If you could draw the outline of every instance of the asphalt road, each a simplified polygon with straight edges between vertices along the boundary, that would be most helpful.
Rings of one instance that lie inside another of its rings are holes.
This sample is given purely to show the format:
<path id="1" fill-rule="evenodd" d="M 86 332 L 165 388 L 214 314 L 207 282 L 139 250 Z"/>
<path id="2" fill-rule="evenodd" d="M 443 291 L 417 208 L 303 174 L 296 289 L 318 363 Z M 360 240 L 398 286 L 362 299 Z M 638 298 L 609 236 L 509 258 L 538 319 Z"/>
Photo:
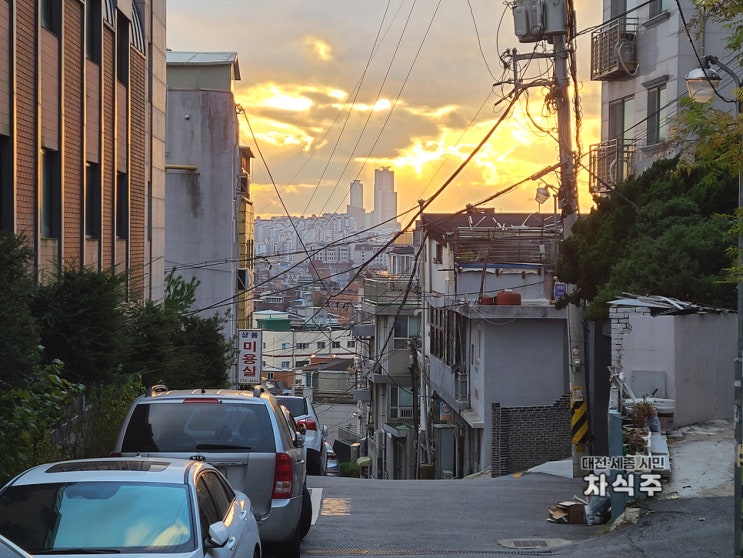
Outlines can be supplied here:
<path id="1" fill-rule="evenodd" d="M 733 556 L 733 497 L 652 499 L 641 502 L 639 521 L 610 531 L 606 525 L 598 526 L 558 524 L 547 521 L 549 508 L 559 501 L 568 500 L 581 493 L 583 481 L 539 473 L 530 473 L 520 476 L 441 481 L 395 481 L 325 477 L 307 477 L 313 497 L 314 524 L 302 545 L 302 556 L 423 556 L 428 557 L 463 556 L 569 556 L 577 558 L 650 556 L 681 558 L 705 556 Z"/>

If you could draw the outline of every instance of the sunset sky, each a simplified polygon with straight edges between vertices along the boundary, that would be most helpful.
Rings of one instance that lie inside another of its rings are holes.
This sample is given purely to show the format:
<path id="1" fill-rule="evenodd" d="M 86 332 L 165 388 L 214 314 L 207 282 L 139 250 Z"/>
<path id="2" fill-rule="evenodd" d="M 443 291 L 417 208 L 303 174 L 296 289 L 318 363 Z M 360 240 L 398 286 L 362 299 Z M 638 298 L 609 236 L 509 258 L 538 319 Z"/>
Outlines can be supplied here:
<path id="1" fill-rule="evenodd" d="M 499 56 L 511 48 L 524 55 L 541 43 L 519 43 L 513 31 L 513 12 L 504 2 L 489 0 L 372 0 L 261 1 L 257 0 L 170 0 L 167 15 L 167 48 L 180 51 L 237 52 L 242 79 L 236 85 L 236 102 L 243 107 L 247 118 L 240 117 L 243 143 L 250 146 L 256 155 L 251 189 L 257 216 L 286 215 L 281 199 L 292 216 L 345 212 L 351 180 L 358 179 L 364 184 L 365 209 L 373 209 L 374 169 L 386 166 L 394 171 L 401 223 L 409 222 L 405 212 L 418 206 L 418 200 L 430 198 L 473 151 L 501 115 L 506 102 L 498 103 L 513 86 L 492 84 L 512 79 Z M 542 130 L 557 131 L 557 118 L 546 109 L 544 87 L 533 87 L 469 164 L 427 210 L 441 212 L 459 211 L 469 203 L 476 203 L 558 161 L 558 143 Z M 582 114 L 581 135 L 585 166 L 589 146 L 600 139 L 600 84 L 589 80 L 590 31 L 579 36 L 577 46 Z M 541 206 L 533 199 L 539 183 L 530 182 L 484 205 L 500 211 L 553 212 L 552 201 Z M 601 22 L 601 4 L 593 0 L 575 0 L 579 33 Z M 531 78 L 552 76 L 547 60 L 533 60 L 525 75 Z M 593 204 L 582 179 L 578 194 L 582 213 Z M 554 173 L 544 178 L 551 186 L 558 186 L 558 177 Z"/>

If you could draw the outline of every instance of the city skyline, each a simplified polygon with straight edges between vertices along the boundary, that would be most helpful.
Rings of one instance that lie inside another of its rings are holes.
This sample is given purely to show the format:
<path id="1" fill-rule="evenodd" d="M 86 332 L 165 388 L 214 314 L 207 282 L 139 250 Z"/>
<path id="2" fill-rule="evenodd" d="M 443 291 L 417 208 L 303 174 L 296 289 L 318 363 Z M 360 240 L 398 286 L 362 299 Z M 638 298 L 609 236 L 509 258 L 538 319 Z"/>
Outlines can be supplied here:
<path id="1" fill-rule="evenodd" d="M 373 207 L 371 187 L 376 168 L 389 167 L 395 174 L 400 221 L 406 225 L 405 212 L 418 208 L 418 200 L 430 198 L 463 162 L 499 118 L 505 103 L 495 106 L 512 85 L 492 85 L 512 78 L 500 57 L 509 48 L 527 54 L 535 45 L 519 43 L 513 31 L 513 14 L 509 8 L 477 0 L 421 6 L 405 1 L 356 6 L 351 11 L 343 1 L 326 1 L 319 6 L 290 1 L 275 5 L 251 4 L 248 23 L 233 14 L 245 12 L 244 2 L 226 1 L 206 11 L 202 3 L 185 0 L 169 6 L 167 44 L 172 50 L 237 51 L 245 71 L 235 90 L 236 102 L 244 108 L 241 140 L 256 149 L 252 188 L 258 216 L 343 213 L 349 202 L 349 183 L 359 179 L 365 186 L 364 207 Z M 445 211 L 475 203 L 558 161 L 558 144 L 541 129 L 556 129 L 555 115 L 545 116 L 545 88 L 530 88 L 515 105 L 513 113 L 428 210 Z M 599 139 L 599 83 L 589 81 L 590 33 L 578 36 L 578 77 L 581 84 L 583 152 Z M 530 182 L 487 205 L 499 211 L 552 211 L 533 200 L 538 183 Z M 585 0 L 575 1 L 579 33 L 601 20 L 601 8 Z M 535 60 L 523 80 L 549 75 L 549 65 Z M 593 205 L 583 180 L 578 194 L 583 211 Z M 556 174 L 545 178 L 557 186 Z"/>

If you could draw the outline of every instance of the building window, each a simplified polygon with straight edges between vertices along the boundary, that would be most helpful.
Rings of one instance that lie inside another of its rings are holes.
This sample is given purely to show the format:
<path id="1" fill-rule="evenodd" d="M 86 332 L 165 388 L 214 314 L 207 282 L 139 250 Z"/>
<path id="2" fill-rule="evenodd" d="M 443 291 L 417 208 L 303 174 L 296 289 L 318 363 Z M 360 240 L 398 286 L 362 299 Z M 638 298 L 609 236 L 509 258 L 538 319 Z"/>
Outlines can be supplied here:
<path id="1" fill-rule="evenodd" d="M 412 316 L 399 316 L 395 319 L 394 326 L 394 336 L 393 345 L 395 349 L 406 348 L 410 337 L 420 336 L 420 321 L 418 317 Z"/>
<path id="2" fill-rule="evenodd" d="M 617 100 L 609 104 L 609 125 L 608 129 L 609 139 L 623 139 L 632 132 L 634 125 L 634 97 L 629 97 Z"/>
<path id="3" fill-rule="evenodd" d="M 125 173 L 118 173 L 116 184 L 116 236 L 120 239 L 128 239 L 129 214 L 129 198 L 128 175 Z"/>
<path id="4" fill-rule="evenodd" d="M 336 349 L 340 349 L 341 347 L 341 343 L 338 341 L 332 341 L 331 348 Z"/>
<path id="5" fill-rule="evenodd" d="M 101 237 L 101 188 L 100 169 L 98 164 L 92 163 L 86 163 L 86 170 L 85 199 L 85 231 L 86 237 L 97 239 Z"/>
<path id="6" fill-rule="evenodd" d="M 413 418 L 413 397 L 411 389 L 397 385 L 392 387 L 390 394 L 390 418 L 399 419 L 406 419 Z"/>
<path id="7" fill-rule="evenodd" d="M 615 149 L 614 160 L 609 167 L 609 181 L 615 183 L 622 183 L 631 173 L 632 152 L 634 151 L 634 137 L 636 133 L 635 128 L 634 97 L 628 97 L 609 103 L 609 112 L 608 139 L 616 143 Z"/>
<path id="8" fill-rule="evenodd" d="M 129 66 L 130 44 L 129 35 L 130 31 L 129 26 L 129 22 L 121 12 L 118 12 L 117 17 L 117 77 L 120 82 L 127 85 L 129 81 Z"/>
<path id="9" fill-rule="evenodd" d="M 665 84 L 648 90 L 647 145 L 652 145 L 660 143 L 667 139 L 668 123 L 667 88 Z"/>
<path id="10" fill-rule="evenodd" d="M 86 27 L 85 31 L 86 51 L 86 58 L 99 65 L 101 61 L 101 29 L 102 25 L 101 4 L 101 0 L 86 0 L 85 5 Z"/>
<path id="11" fill-rule="evenodd" d="M 281 368 L 285 370 L 291 368 L 291 361 L 281 361 Z"/>
<path id="12" fill-rule="evenodd" d="M 357 343 L 353 340 L 349 340 L 351 341 L 347 341 L 347 348 L 355 348 L 356 344 Z"/>
<path id="13" fill-rule="evenodd" d="M 281 349 L 283 350 L 287 350 L 291 348 L 291 344 L 287 342 L 283 342 L 281 345 Z"/>
<path id="14" fill-rule="evenodd" d="M 14 211 L 13 180 L 11 144 L 9 136 L 0 135 L 0 230 L 13 231 Z"/>
<path id="15" fill-rule="evenodd" d="M 301 350 L 309 350 L 309 343 L 296 343 L 296 349 Z"/>
<path id="16" fill-rule="evenodd" d="M 298 368 L 309 365 L 309 360 L 298 360 L 295 362 L 295 366 Z"/>
<path id="17" fill-rule="evenodd" d="M 39 5 L 40 11 L 41 23 L 44 28 L 58 36 L 60 35 L 61 29 L 61 6 L 62 2 L 59 0 L 41 0 Z"/>
<path id="18" fill-rule="evenodd" d="M 659 15 L 667 10 L 667 0 L 651 0 L 649 6 L 649 17 L 652 18 Z"/>
<path id="19" fill-rule="evenodd" d="M 59 156 L 58 151 L 47 150 L 42 151 L 42 179 L 41 212 L 41 235 L 47 238 L 60 238 L 61 234 L 61 186 Z"/>
<path id="20" fill-rule="evenodd" d="M 307 371 L 305 374 L 305 378 L 304 386 L 310 388 L 317 388 L 317 372 Z"/>
<path id="21" fill-rule="evenodd" d="M 326 345 L 327 344 L 323 341 L 318 341 L 317 344 L 317 348 L 318 350 L 323 349 L 325 349 Z"/>

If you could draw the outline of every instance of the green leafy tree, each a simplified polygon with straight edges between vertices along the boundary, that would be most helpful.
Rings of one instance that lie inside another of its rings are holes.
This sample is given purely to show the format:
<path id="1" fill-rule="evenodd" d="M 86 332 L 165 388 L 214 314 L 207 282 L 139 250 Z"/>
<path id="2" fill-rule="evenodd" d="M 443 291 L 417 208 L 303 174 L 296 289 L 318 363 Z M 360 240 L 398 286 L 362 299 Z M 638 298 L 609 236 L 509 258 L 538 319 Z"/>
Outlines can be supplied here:
<path id="1" fill-rule="evenodd" d="M 62 271 L 48 283 L 38 288 L 34 303 L 34 309 L 41 332 L 41 337 L 46 363 L 58 358 L 65 364 L 64 373 L 66 378 L 89 386 L 113 381 L 129 349 L 125 318 L 122 308 L 125 297 L 125 276 L 111 271 L 96 271 L 84 268 L 78 269 L 73 267 Z"/>
<path id="2" fill-rule="evenodd" d="M 23 236 L 18 236 L 5 232 L 0 232 L 0 341 L 0 392 L 23 385 L 38 371 L 41 363 L 41 356 L 39 348 L 39 332 L 31 308 L 35 286 L 33 278 L 29 271 L 33 253 L 28 247 Z"/>
<path id="3" fill-rule="evenodd" d="M 140 374 L 145 385 L 164 383 L 172 389 L 203 387 L 226 387 L 228 379 L 228 371 L 234 357 L 234 345 L 223 337 L 224 318 L 218 315 L 207 318 L 192 315 L 190 309 L 193 303 L 198 282 L 193 278 L 188 282 L 171 272 L 166 278 L 166 298 L 160 305 L 149 301 L 140 306 L 130 308 L 131 315 L 130 324 L 134 350 L 129 359 L 126 370 Z"/>
<path id="4" fill-rule="evenodd" d="M 736 53 L 739 61 L 743 58 L 743 51 L 740 50 L 743 46 L 743 17 L 743 1 L 739 0 L 696 0 L 700 13 L 701 18 L 723 23 L 723 28 L 730 32 L 727 38 L 726 45 L 731 52 Z"/>
<path id="5" fill-rule="evenodd" d="M 84 390 L 82 385 L 69 382 L 62 377 L 62 363 L 56 360 L 27 379 L 26 385 L 0 392 L 0 416 L 3 426 L 0 430 L 0 447 L 3 457 L 0 461 L 0 486 L 15 475 L 34 465 L 59 458 L 58 448 L 55 440 L 58 428 L 66 422 Z"/>
<path id="6" fill-rule="evenodd" d="M 576 285 L 576 290 L 566 302 L 588 301 L 584 318 L 591 320 L 602 320 L 608 317 L 607 302 L 625 292 L 637 294 L 655 294 L 712 306 L 735 307 L 735 286 L 727 274 L 731 264 L 730 249 L 735 239 L 729 232 L 734 220 L 730 211 L 736 204 L 737 180 L 706 165 L 690 168 L 679 164 L 679 159 L 657 161 L 647 172 L 618 186 L 618 194 L 597 201 L 597 206 L 589 215 L 575 222 L 571 236 L 562 243 L 556 271 L 561 280 Z"/>

